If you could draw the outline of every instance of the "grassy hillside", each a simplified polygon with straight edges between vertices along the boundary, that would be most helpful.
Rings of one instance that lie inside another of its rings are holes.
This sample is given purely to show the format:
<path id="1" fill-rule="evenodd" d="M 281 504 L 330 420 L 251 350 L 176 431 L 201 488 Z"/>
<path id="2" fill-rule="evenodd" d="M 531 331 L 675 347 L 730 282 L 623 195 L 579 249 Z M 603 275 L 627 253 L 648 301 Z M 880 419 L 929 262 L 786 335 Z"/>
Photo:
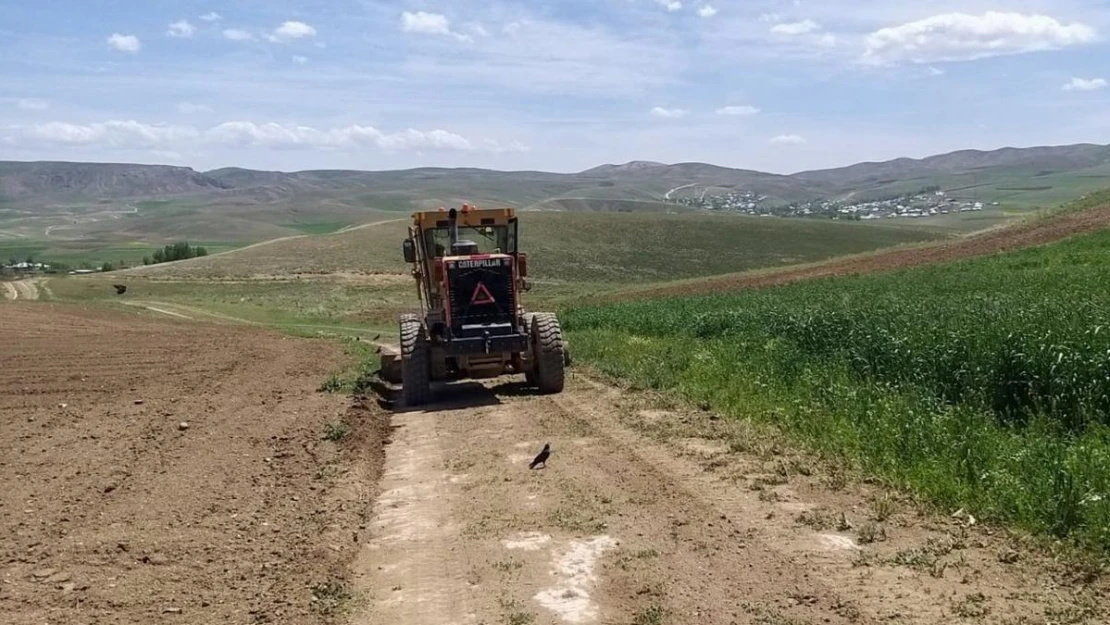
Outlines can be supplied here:
<path id="1" fill-rule="evenodd" d="M 1006 222 L 1020 211 L 1057 204 L 1110 184 L 1110 146 L 1082 145 L 958 152 L 921 159 L 899 159 L 835 169 L 783 175 L 697 163 L 666 164 L 642 162 L 602 166 L 572 174 L 526 171 L 496 171 L 468 168 L 423 168 L 394 171 L 328 170 L 272 173 L 231 167 L 202 173 L 183 167 L 122 164 L 0 162 L 0 259 L 34 248 L 47 260 L 76 259 L 97 262 L 108 260 L 103 249 L 158 247 L 176 240 L 215 242 L 228 248 L 299 234 L 318 234 L 440 206 L 457 206 L 464 202 L 546 211 L 591 212 L 683 212 L 678 206 L 665 204 L 663 198 L 734 194 L 761 199 L 761 210 L 794 202 L 835 198 L 860 200 L 892 197 L 936 185 L 957 201 L 1000 202 L 979 214 L 964 213 L 901 221 L 904 229 L 965 231 Z"/>
<path id="2" fill-rule="evenodd" d="M 209 280 L 182 280 L 166 281 L 138 280 L 114 273 L 84 277 L 63 277 L 50 279 L 47 283 L 52 298 L 100 305 L 133 305 L 148 306 L 198 320 L 233 322 L 265 325 L 300 334 L 328 333 L 355 336 L 381 333 L 390 336 L 396 333 L 398 313 L 416 306 L 414 287 L 411 279 L 403 276 L 370 277 L 340 276 L 312 279 L 241 280 L 233 282 Z M 125 296 L 117 295 L 111 285 L 122 282 L 129 287 Z"/>
<path id="3" fill-rule="evenodd" d="M 1010 207 L 1026 207 L 1059 203 L 1097 189 L 1106 188 L 1110 175 L 1110 146 L 1078 144 L 1074 145 L 1024 148 L 1005 148 L 992 151 L 966 150 L 920 159 L 902 158 L 879 163 L 862 163 L 842 168 L 797 173 L 792 177 L 815 185 L 834 188 L 841 194 L 853 194 L 854 198 L 888 197 L 895 194 L 915 191 L 926 186 L 938 185 L 955 198 L 1005 202 Z"/>
<path id="4" fill-rule="evenodd" d="M 703 276 L 821 259 L 931 238 L 933 234 L 867 224 L 690 214 L 520 212 L 522 250 L 529 252 L 532 276 L 539 281 L 626 284 Z M 303 273 L 366 272 L 405 272 L 399 244 L 406 235 L 407 219 L 334 234 L 288 240 L 212 257 L 138 270 L 140 275 L 202 278 Z"/>
<path id="5" fill-rule="evenodd" d="M 739 418 L 771 421 L 823 452 L 846 457 L 861 469 L 912 489 L 950 510 L 963 507 L 979 518 L 1016 525 L 1041 534 L 1070 539 L 1110 551 L 1110 292 L 1103 286 L 1110 283 L 1110 230 L 1057 243 L 988 258 L 883 275 L 819 280 L 768 289 L 574 310 L 563 319 L 577 356 L 604 371 L 653 388 L 669 390 Z"/>

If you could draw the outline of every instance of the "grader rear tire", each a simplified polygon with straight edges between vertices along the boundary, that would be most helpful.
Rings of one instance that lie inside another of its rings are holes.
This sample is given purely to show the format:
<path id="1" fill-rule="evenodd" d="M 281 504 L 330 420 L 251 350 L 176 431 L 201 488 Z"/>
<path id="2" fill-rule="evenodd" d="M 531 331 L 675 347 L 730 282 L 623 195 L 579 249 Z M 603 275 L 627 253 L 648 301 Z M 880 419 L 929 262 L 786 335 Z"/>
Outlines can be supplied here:
<path id="1" fill-rule="evenodd" d="M 546 394 L 559 393 L 563 391 L 565 382 L 565 367 L 564 344 L 560 325 L 554 313 L 534 313 L 532 327 L 533 350 L 535 361 L 535 382 L 540 392 Z"/>
<path id="2" fill-rule="evenodd" d="M 400 319 L 401 352 L 402 360 L 402 398 L 405 406 L 419 406 L 427 403 L 430 398 L 430 376 L 429 347 L 423 325 L 416 314 L 403 314 Z"/>

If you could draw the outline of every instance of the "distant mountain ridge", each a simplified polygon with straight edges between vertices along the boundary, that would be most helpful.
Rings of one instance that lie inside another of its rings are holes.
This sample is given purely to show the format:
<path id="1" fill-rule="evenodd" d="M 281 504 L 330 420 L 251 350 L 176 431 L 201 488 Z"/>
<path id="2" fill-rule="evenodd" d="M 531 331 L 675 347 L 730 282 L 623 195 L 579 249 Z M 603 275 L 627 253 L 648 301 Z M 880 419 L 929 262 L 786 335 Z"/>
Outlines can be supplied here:
<path id="1" fill-rule="evenodd" d="M 120 197 L 170 195 L 228 189 L 227 185 L 214 178 L 186 167 L 159 165 L 141 165 L 118 163 L 81 163 L 48 161 L 32 162 L 1 161 L 0 166 L 0 197 L 17 198 L 40 195 L 88 197 Z"/>
<path id="2" fill-rule="evenodd" d="M 467 200 L 539 208 L 553 202 L 608 201 L 661 202 L 668 192 L 679 193 L 745 191 L 765 196 L 774 203 L 842 197 L 866 198 L 898 195 L 933 186 L 965 192 L 988 188 L 1000 194 L 1060 188 L 1110 187 L 1110 146 L 1091 144 L 958 151 L 919 159 L 903 158 L 783 175 L 697 163 L 666 164 L 648 161 L 608 164 L 569 174 L 529 171 L 501 171 L 471 168 L 422 168 L 389 171 L 317 170 L 287 172 L 229 168 L 200 172 L 188 167 L 113 163 L 35 162 L 0 161 L 0 202 L 40 203 L 66 201 L 85 202 L 150 198 L 162 199 L 191 198 L 204 202 L 273 203 L 300 201 L 310 207 L 315 201 L 398 210 Z"/>

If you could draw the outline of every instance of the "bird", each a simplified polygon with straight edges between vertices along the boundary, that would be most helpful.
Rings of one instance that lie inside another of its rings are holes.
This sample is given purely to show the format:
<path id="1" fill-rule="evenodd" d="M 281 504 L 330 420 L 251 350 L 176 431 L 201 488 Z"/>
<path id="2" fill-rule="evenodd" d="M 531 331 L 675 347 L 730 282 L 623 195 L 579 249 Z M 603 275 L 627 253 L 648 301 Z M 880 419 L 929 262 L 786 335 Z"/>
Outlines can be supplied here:
<path id="1" fill-rule="evenodd" d="M 542 464 L 545 469 L 546 467 L 546 461 L 551 454 L 550 443 L 546 443 L 542 450 L 529 465 L 529 469 L 533 469 Z"/>

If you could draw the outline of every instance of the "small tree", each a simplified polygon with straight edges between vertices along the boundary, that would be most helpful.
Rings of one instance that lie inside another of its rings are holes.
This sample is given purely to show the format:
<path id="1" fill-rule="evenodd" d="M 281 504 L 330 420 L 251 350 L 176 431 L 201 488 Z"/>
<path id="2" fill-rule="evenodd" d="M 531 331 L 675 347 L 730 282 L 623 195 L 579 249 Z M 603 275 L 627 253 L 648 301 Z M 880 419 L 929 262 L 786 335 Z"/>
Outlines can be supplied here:
<path id="1" fill-rule="evenodd" d="M 107 261 L 102 264 L 101 269 L 102 272 L 109 272 L 114 270 L 114 267 L 112 263 L 108 261 Z"/>
<path id="2" fill-rule="evenodd" d="M 142 261 L 144 265 L 150 265 L 152 264 L 151 257 L 148 255 L 143 257 Z"/>

